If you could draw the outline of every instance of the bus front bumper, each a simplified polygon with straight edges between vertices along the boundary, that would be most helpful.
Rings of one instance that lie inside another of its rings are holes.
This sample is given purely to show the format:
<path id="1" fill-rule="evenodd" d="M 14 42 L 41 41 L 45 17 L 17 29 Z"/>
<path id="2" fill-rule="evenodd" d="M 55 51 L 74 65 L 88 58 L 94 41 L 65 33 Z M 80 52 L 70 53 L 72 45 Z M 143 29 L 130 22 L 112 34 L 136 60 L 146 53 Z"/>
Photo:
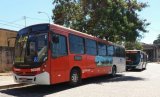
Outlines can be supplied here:
<path id="1" fill-rule="evenodd" d="M 22 83 L 33 84 L 46 85 L 50 85 L 50 77 L 48 72 L 44 72 L 37 75 L 33 76 L 21 76 L 17 75 L 14 73 L 13 72 L 14 81 L 18 83 Z"/>

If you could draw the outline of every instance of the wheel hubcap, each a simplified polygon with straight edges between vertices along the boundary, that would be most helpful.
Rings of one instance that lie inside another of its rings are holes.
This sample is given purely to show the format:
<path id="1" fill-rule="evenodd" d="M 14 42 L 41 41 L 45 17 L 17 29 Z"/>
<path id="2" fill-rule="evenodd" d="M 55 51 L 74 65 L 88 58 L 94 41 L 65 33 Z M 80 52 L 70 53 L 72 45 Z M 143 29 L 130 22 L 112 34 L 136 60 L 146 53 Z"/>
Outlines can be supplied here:
<path id="1" fill-rule="evenodd" d="M 78 82 L 78 74 L 73 74 L 72 77 L 72 81 L 74 82 Z"/>

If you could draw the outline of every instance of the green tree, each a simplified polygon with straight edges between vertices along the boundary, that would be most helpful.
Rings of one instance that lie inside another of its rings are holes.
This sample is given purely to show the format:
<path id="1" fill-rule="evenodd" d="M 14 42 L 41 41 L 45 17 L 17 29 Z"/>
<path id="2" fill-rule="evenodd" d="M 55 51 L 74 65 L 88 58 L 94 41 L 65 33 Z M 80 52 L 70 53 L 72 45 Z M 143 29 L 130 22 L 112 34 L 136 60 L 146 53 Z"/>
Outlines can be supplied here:
<path id="1" fill-rule="evenodd" d="M 153 44 L 160 44 L 160 34 L 159 34 L 156 40 L 154 40 Z"/>
<path id="2" fill-rule="evenodd" d="M 135 49 L 138 50 L 143 50 L 142 44 L 140 42 L 136 41 L 137 42 L 127 42 L 125 43 L 125 47 L 127 50 L 131 50 Z"/>
<path id="3" fill-rule="evenodd" d="M 137 2 L 137 0 L 56 0 L 52 3 L 56 6 L 53 10 L 53 19 L 56 24 L 64 25 L 64 26 L 72 28 L 76 30 L 83 31 L 81 32 L 87 33 L 100 38 L 112 41 L 112 42 L 116 42 L 120 43 L 126 41 L 130 41 L 135 42 L 138 38 L 142 37 L 143 33 L 147 32 L 146 27 L 150 24 L 146 22 L 145 18 L 144 20 L 139 18 L 137 12 L 140 11 L 147 6 L 147 3 Z"/>
<path id="4" fill-rule="evenodd" d="M 52 16 L 53 21 L 55 24 L 59 24 L 67 27 L 73 28 L 73 29 L 83 31 L 79 29 L 82 29 L 80 25 L 81 25 L 81 21 L 83 21 L 83 10 L 81 5 L 79 1 L 75 0 L 54 0 L 53 5 L 54 3 L 55 8 L 53 10 L 53 18 Z M 73 27 L 74 25 L 74 28 Z"/>

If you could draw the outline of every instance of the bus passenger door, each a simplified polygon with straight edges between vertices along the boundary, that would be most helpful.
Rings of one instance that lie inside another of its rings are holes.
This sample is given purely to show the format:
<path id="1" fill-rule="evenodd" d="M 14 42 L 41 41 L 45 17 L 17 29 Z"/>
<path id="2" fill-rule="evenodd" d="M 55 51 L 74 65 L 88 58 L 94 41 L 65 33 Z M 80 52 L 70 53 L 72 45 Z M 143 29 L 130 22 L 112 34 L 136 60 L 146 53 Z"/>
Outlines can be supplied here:
<path id="1" fill-rule="evenodd" d="M 59 83 L 62 82 L 67 81 L 67 73 L 68 75 L 67 70 L 69 69 L 68 65 L 69 67 L 68 63 L 69 64 L 68 56 L 67 47 L 67 38 L 65 36 L 53 33 L 51 35 L 51 48 L 50 46 L 51 50 L 51 70 L 50 68 L 51 72 L 51 84 Z"/>

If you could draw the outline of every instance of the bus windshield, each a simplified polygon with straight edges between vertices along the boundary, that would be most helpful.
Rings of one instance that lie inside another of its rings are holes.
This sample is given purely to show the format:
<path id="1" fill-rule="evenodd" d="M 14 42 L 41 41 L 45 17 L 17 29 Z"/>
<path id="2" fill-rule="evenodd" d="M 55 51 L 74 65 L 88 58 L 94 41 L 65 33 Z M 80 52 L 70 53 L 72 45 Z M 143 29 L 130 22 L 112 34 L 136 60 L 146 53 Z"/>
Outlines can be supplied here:
<path id="1" fill-rule="evenodd" d="M 27 39 L 29 37 L 25 36 L 20 36 L 22 37 L 17 37 L 15 47 L 15 62 L 24 62 L 24 58 L 26 45 Z"/>
<path id="2" fill-rule="evenodd" d="M 140 61 L 140 53 L 138 52 L 134 53 L 126 53 L 127 60 L 126 61 L 126 65 L 138 65 Z"/>
<path id="3" fill-rule="evenodd" d="M 35 63 L 44 62 L 47 58 L 47 33 L 42 33 L 40 34 L 33 34 L 17 37 L 15 49 L 15 63 L 25 63 L 25 66 L 27 62 L 29 66 L 30 63 Z"/>

